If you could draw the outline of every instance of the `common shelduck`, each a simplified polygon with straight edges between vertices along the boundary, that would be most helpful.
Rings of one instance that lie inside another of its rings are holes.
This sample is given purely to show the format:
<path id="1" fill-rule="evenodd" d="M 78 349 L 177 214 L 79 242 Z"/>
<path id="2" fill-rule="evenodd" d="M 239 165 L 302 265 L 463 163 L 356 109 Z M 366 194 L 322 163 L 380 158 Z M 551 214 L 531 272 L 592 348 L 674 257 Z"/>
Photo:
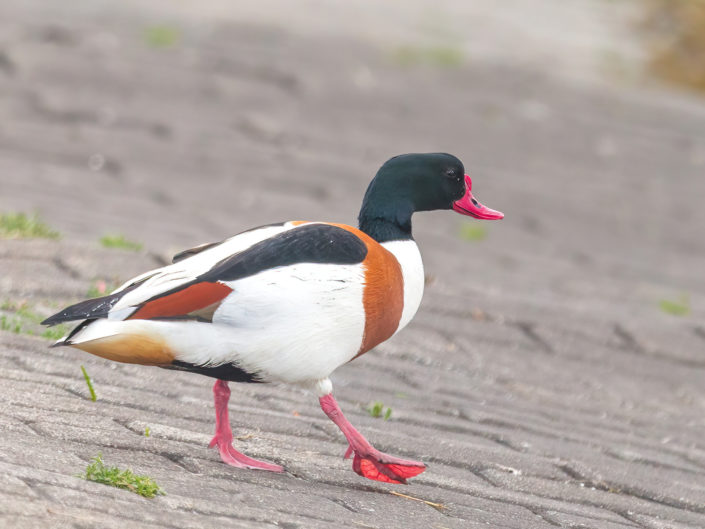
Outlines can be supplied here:
<path id="1" fill-rule="evenodd" d="M 332 394 L 330 375 L 335 369 L 384 342 L 408 324 L 419 307 L 424 287 L 424 271 L 419 251 L 412 236 L 411 217 L 417 211 L 448 209 L 480 219 L 502 219 L 504 214 L 481 205 L 471 194 L 471 180 L 459 158 L 443 153 L 399 155 L 390 159 L 381 167 L 367 189 L 358 218 L 359 228 L 328 222 L 292 221 L 255 228 L 219 242 L 206 244 L 178 253 L 169 266 L 152 270 L 130 280 L 109 295 L 76 303 L 42 322 L 47 325 L 81 320 L 77 327 L 54 345 L 71 346 L 110 360 L 189 371 L 217 379 L 213 388 L 216 417 L 215 435 L 209 446 L 217 446 L 222 460 L 231 466 L 282 472 L 280 466 L 250 458 L 234 449 L 228 415 L 229 382 L 288 382 L 315 388 L 323 411 L 339 427 L 349 444 L 345 457 L 353 456 L 353 470 L 363 477 L 397 484 L 426 470 L 423 463 L 390 456 L 375 449 L 346 419 Z"/>

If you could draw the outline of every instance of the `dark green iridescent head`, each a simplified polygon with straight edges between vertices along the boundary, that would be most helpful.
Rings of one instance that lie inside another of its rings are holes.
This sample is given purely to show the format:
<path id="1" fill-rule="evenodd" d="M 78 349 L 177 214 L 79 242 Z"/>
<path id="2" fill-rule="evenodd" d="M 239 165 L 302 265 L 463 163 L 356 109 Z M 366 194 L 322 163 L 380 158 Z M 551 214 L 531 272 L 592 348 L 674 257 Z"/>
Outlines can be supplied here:
<path id="1" fill-rule="evenodd" d="M 411 239 L 411 217 L 414 212 L 453 208 L 453 204 L 464 196 L 466 192 L 465 172 L 462 162 L 454 156 L 444 153 L 418 153 L 395 156 L 383 164 L 367 189 L 358 218 L 360 229 L 380 242 L 401 239 Z"/>

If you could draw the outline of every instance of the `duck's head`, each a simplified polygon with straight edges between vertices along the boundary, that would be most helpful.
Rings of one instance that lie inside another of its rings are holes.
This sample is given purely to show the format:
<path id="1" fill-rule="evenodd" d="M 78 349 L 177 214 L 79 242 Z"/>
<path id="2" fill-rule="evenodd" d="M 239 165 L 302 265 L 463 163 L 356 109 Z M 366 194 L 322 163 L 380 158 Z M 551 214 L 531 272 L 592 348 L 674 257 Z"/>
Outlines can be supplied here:
<path id="1" fill-rule="evenodd" d="M 411 237 L 411 215 L 415 212 L 448 209 L 479 219 L 494 220 L 503 218 L 503 213 L 486 207 L 477 201 L 472 194 L 472 182 L 470 176 L 466 174 L 462 162 L 454 156 L 446 153 L 401 154 L 388 160 L 379 170 L 367 189 L 359 216 L 360 228 L 379 241 Z"/>

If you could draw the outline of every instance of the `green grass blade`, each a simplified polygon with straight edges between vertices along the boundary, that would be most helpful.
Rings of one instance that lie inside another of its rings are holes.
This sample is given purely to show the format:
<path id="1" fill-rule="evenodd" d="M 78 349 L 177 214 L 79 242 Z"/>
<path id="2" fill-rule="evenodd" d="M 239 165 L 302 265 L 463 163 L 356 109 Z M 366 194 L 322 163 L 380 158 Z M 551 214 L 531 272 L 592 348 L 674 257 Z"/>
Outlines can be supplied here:
<path id="1" fill-rule="evenodd" d="M 125 238 L 124 235 L 104 235 L 100 240 L 100 242 L 103 247 L 120 249 L 132 251 L 140 251 L 142 248 L 142 244 L 137 242 L 131 241 Z"/>
<path id="2" fill-rule="evenodd" d="M 93 387 L 91 379 L 83 365 L 80 365 L 85 380 L 87 384 L 91 396 L 91 400 L 95 402 L 97 398 L 95 391 Z"/>

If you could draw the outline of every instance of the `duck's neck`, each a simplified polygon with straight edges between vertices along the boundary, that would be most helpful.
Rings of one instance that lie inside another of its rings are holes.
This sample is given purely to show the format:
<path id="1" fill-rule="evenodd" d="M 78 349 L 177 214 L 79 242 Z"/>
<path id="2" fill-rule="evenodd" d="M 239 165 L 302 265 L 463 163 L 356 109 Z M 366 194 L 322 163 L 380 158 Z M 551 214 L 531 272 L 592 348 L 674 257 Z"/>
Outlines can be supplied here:
<path id="1" fill-rule="evenodd" d="M 413 213 L 413 207 L 402 205 L 385 204 L 380 207 L 375 207 L 375 204 L 366 201 L 363 205 L 358 217 L 359 225 L 359 229 L 367 234 L 380 243 L 396 240 L 413 240 L 412 234 L 411 217 Z"/>
<path id="2" fill-rule="evenodd" d="M 380 243 L 396 240 L 409 240 L 413 239 L 411 232 L 411 223 L 409 222 L 407 226 L 402 226 L 394 222 L 383 219 L 361 219 L 359 223 L 359 229 L 367 234 Z"/>

